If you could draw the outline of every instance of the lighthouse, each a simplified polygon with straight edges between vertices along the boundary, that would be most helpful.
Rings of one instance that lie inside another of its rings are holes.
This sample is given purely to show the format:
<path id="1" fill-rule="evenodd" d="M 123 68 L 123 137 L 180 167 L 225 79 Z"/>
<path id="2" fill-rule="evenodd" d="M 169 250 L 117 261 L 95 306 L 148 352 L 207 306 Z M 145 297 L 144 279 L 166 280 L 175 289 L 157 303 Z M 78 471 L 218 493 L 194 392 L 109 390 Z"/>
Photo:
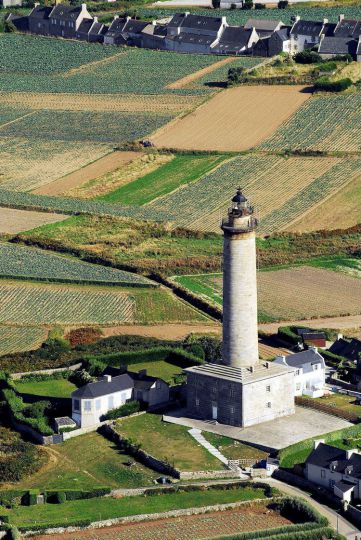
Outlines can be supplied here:
<path id="1" fill-rule="evenodd" d="M 254 366 L 258 361 L 259 357 L 258 348 L 257 301 L 256 246 L 255 233 L 258 222 L 254 215 L 254 210 L 240 188 L 232 200 L 232 204 L 228 211 L 227 217 L 222 220 L 221 228 L 224 235 L 223 260 L 223 329 L 222 362 L 227 365 L 238 367 Z"/>
<path id="2" fill-rule="evenodd" d="M 258 350 L 257 301 L 256 229 L 258 224 L 253 208 L 240 188 L 232 199 L 226 217 L 222 220 L 221 227 L 224 236 L 223 245 L 223 338 L 221 358 L 214 358 L 211 362 L 190 367 L 184 370 L 187 376 L 187 412 L 190 417 L 213 422 L 242 428 L 273 420 L 280 417 L 294 414 L 294 371 L 286 365 L 260 360 Z"/>

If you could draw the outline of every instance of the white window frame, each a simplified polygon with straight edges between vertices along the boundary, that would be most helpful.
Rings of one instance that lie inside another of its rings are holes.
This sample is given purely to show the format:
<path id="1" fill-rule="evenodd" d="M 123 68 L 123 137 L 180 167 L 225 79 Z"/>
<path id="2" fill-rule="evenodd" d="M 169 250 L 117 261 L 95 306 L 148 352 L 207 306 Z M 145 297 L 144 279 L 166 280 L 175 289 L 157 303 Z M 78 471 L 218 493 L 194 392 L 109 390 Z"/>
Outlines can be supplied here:
<path id="1" fill-rule="evenodd" d="M 84 403 L 83 408 L 84 412 L 91 412 L 92 410 L 92 401 L 90 400 L 84 400 Z"/>

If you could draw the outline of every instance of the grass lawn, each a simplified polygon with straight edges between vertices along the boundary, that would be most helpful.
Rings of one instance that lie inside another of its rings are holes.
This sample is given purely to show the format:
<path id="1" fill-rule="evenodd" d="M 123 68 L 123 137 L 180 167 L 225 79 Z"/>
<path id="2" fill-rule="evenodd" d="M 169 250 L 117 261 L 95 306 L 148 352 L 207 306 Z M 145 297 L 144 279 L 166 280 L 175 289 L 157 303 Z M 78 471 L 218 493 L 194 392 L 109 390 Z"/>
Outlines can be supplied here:
<path id="1" fill-rule="evenodd" d="M 156 198 L 167 194 L 184 184 L 187 184 L 199 178 L 222 162 L 228 156 L 220 155 L 201 155 L 197 156 L 187 155 L 177 155 L 174 159 L 155 170 L 105 195 L 98 198 L 100 200 L 128 205 L 143 205 L 148 203 Z"/>
<path id="2" fill-rule="evenodd" d="M 77 386 L 65 379 L 49 379 L 51 380 L 37 381 L 16 381 L 15 385 L 18 392 L 22 394 L 27 394 L 42 397 L 67 398 L 70 398 L 71 393 L 76 390 Z"/>
<path id="3" fill-rule="evenodd" d="M 179 367 L 175 365 L 165 361 L 157 361 L 153 362 L 146 362 L 127 366 L 129 371 L 138 372 L 141 370 L 146 369 L 148 375 L 161 378 L 170 384 L 174 384 L 174 376 L 181 374 L 183 370 Z"/>
<path id="4" fill-rule="evenodd" d="M 361 405 L 357 405 L 355 397 L 350 396 L 342 394 L 334 393 L 336 394 L 326 395 L 316 400 L 317 402 L 341 409 L 348 412 L 353 413 L 361 417 Z"/>
<path id="5" fill-rule="evenodd" d="M 268 453 L 253 447 L 227 437 L 215 434 L 208 432 L 202 432 L 202 434 L 205 438 L 208 441 L 214 446 L 220 450 L 223 455 L 229 459 L 250 459 L 261 460 L 267 458 Z"/>
<path id="6" fill-rule="evenodd" d="M 48 464 L 41 470 L 25 479 L 15 487 L 24 488 L 57 489 L 90 489 L 95 487 L 104 486 L 113 488 L 120 487 L 130 488 L 153 485 L 153 481 L 160 475 L 138 463 L 130 467 L 124 464 L 131 459 L 134 463 L 134 459 L 120 451 L 115 444 L 94 432 L 68 440 L 61 444 L 47 448 L 41 448 L 42 452 L 48 454 Z"/>
<path id="7" fill-rule="evenodd" d="M 80 520 L 101 520 L 140 514 L 149 514 L 174 510 L 178 509 L 230 503 L 238 501 L 252 500 L 264 497 L 263 489 L 245 488 L 230 490 L 213 490 L 198 492 L 183 492 L 143 497 L 145 496 L 126 497 L 119 499 L 105 498 L 71 501 L 61 504 L 48 504 L 28 507 L 22 506 L 15 508 L 9 512 L 10 522 L 20 527 L 33 527 L 37 525 L 60 525 L 65 524 L 69 525 Z"/>
<path id="8" fill-rule="evenodd" d="M 200 445 L 195 440 L 188 432 L 188 428 L 181 426 L 167 423 L 162 421 L 162 417 L 155 414 L 146 414 L 137 417 L 119 420 L 117 426 L 117 430 L 123 435 L 136 441 L 142 445 L 142 449 L 160 459 L 165 459 L 177 468 L 183 471 L 222 470 L 223 466 L 221 462 L 210 454 Z"/>

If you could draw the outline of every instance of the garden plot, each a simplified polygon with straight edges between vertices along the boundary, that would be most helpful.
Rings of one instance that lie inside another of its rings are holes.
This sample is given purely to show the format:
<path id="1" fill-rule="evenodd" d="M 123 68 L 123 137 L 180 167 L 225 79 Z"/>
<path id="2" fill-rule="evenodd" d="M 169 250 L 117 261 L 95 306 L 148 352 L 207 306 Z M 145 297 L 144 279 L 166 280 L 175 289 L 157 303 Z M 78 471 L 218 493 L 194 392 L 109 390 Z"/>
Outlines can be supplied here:
<path id="1" fill-rule="evenodd" d="M 260 149 L 273 151 L 289 149 L 332 151 L 357 152 L 361 150 L 361 91 L 351 94 L 339 96 L 318 96 L 311 99 L 287 122 L 267 140 L 260 145 Z"/>
<path id="2" fill-rule="evenodd" d="M 47 281 L 53 281 L 83 283 L 90 283 L 110 285 L 151 287 L 157 285 L 142 276 L 119 270 L 99 265 L 81 262 L 79 260 L 50 253 L 47 251 L 10 244 L 0 244 L 0 277 L 13 277 L 27 279 L 33 279 Z"/>
<path id="3" fill-rule="evenodd" d="M 47 336 L 47 331 L 41 328 L 29 327 L 22 327 L 0 326 L 0 354 L 1 356 L 13 353 L 34 350 L 38 348 L 45 340 Z"/>
<path id="4" fill-rule="evenodd" d="M 192 113 L 162 129 L 151 137 L 155 146 L 162 147 L 196 150 L 241 151 L 251 148 L 267 138 L 309 98 L 310 94 L 304 91 L 303 87 L 295 86 L 263 86 L 247 87 L 243 86 L 229 89 L 217 95 L 202 105 Z"/>
<path id="5" fill-rule="evenodd" d="M 259 312 L 277 320 L 295 320 L 326 317 L 352 315 L 361 314 L 361 279 L 329 270 L 310 267 L 297 267 L 286 269 L 258 272 L 258 280 Z M 195 293 L 206 298 L 212 303 L 222 304 L 222 274 L 204 274 L 195 276 L 178 276 L 175 280 Z"/>
<path id="6" fill-rule="evenodd" d="M 68 216 L 60 214 L 46 213 L 42 212 L 30 211 L 1 207 L 0 210 L 0 233 L 9 233 L 9 234 L 27 231 L 38 227 L 42 225 L 50 224 L 65 220 Z"/>

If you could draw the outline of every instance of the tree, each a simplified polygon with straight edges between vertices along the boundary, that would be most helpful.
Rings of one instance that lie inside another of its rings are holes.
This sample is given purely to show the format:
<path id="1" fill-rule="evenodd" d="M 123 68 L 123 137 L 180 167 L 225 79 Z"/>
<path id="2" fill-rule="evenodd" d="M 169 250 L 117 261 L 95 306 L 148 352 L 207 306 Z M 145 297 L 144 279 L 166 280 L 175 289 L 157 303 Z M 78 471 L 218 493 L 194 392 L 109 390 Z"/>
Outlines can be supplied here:
<path id="1" fill-rule="evenodd" d="M 287 8 L 289 4 L 288 0 L 279 0 L 278 5 L 278 9 L 283 9 Z"/>
<path id="2" fill-rule="evenodd" d="M 297 53 L 294 57 L 294 61 L 295 59 L 296 63 L 303 64 L 311 64 L 318 63 L 322 62 L 322 57 L 316 52 L 312 51 L 309 49 L 305 49 L 304 51 Z"/>
<path id="3" fill-rule="evenodd" d="M 253 9 L 253 0 L 243 0 L 242 10 L 243 9 L 247 10 L 249 9 Z"/>
<path id="4" fill-rule="evenodd" d="M 220 7 L 220 0 L 212 0 L 212 7 L 215 9 L 219 9 Z"/>

